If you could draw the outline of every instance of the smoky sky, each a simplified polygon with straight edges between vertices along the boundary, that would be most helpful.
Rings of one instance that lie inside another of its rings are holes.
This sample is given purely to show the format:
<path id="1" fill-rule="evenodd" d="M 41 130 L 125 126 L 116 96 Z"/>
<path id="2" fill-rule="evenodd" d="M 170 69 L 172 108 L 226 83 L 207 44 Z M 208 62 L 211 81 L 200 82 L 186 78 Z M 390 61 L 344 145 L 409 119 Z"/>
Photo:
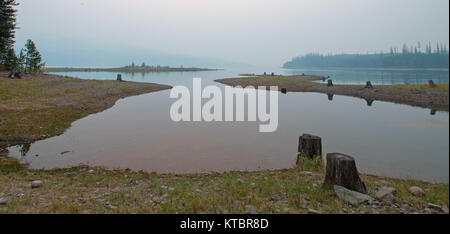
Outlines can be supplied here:
<path id="1" fill-rule="evenodd" d="M 414 44 L 418 42 L 443 42 L 449 44 L 449 0 L 443 0 L 125 0 L 19 0 L 18 24 L 20 28 L 16 34 L 17 45 L 24 44 L 25 40 L 31 38 L 44 50 L 59 49 L 69 46 L 73 47 L 110 49 L 147 49 L 176 54 L 213 57 L 255 65 L 279 65 L 295 56 L 312 52 L 319 53 L 360 53 L 386 51 L 392 46 L 401 47 L 403 43 Z"/>

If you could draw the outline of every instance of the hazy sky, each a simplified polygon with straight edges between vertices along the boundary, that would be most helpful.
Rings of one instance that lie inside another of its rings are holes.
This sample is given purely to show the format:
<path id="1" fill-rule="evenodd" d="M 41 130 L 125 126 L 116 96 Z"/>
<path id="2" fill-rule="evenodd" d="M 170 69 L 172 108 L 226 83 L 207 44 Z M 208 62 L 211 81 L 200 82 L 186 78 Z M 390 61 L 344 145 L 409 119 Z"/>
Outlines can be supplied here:
<path id="1" fill-rule="evenodd" d="M 332 53 L 372 52 L 382 50 L 388 51 L 390 46 L 400 46 L 404 43 L 415 44 L 419 41 L 439 41 L 449 43 L 449 0 L 443 0 L 19 0 L 18 23 L 20 27 L 16 34 L 18 46 L 22 46 L 27 38 L 32 38 L 43 51 L 62 46 L 83 46 L 87 48 L 118 49 L 135 48 L 149 49 L 178 54 L 213 57 L 258 65 L 279 65 L 295 56 L 311 52 Z"/>

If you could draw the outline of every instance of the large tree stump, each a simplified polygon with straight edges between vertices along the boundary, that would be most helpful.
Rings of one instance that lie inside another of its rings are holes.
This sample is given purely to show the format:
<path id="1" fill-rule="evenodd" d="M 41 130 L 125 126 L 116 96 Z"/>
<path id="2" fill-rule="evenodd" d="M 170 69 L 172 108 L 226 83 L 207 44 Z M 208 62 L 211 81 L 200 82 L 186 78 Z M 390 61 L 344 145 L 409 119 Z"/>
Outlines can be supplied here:
<path id="1" fill-rule="evenodd" d="M 299 141 L 298 152 L 302 155 L 307 157 L 312 158 L 315 156 L 321 156 L 322 154 L 322 147 L 321 138 L 317 136 L 315 136 L 308 134 L 303 134 L 303 135 L 299 137 Z"/>
<path id="2" fill-rule="evenodd" d="M 122 75 L 121 74 L 117 74 L 117 81 L 122 82 L 123 80 L 122 79 Z"/>
<path id="3" fill-rule="evenodd" d="M 367 193 L 365 185 L 361 180 L 359 176 L 354 158 L 350 156 L 339 153 L 329 153 L 326 157 L 326 174 L 324 183 L 322 188 L 327 189 L 332 189 L 334 185 L 342 186 L 348 189 L 362 193 Z"/>
<path id="4" fill-rule="evenodd" d="M 328 87 L 332 87 L 333 85 L 333 83 L 331 79 L 327 81 L 327 85 Z"/>

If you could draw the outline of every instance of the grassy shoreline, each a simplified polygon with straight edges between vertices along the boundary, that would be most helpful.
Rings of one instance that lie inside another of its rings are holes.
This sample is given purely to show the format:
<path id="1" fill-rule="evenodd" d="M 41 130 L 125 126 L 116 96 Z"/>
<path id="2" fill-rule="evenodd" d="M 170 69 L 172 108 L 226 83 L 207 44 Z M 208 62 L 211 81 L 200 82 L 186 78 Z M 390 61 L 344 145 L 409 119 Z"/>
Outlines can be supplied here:
<path id="1" fill-rule="evenodd" d="M 374 196 L 377 187 L 388 186 L 396 189 L 394 203 L 376 202 L 354 206 L 337 197 L 333 191 L 320 189 L 324 176 L 323 166 L 312 161 L 304 161 L 294 168 L 274 171 L 236 172 L 192 174 L 159 174 L 140 171 L 136 172 L 129 170 L 109 170 L 99 167 L 92 168 L 83 166 L 65 169 L 43 170 L 31 170 L 13 158 L 0 157 L 0 199 L 6 199 L 6 203 L 0 206 L 0 213 L 164 213 L 215 214 L 255 213 L 312 214 L 320 213 L 333 214 L 361 214 L 444 213 L 444 211 L 429 208 L 431 203 L 441 207 L 449 207 L 449 185 L 367 175 L 360 175 L 367 187 L 369 195 Z M 411 194 L 408 190 L 412 186 L 418 186 L 424 189 L 426 195 L 418 197 Z M 33 180 L 41 180 L 44 184 L 38 188 L 30 188 Z"/>
<path id="2" fill-rule="evenodd" d="M 379 202 L 357 206 L 352 206 L 335 195 L 333 191 L 324 190 L 320 188 L 324 178 L 324 167 L 319 161 L 304 160 L 294 168 L 275 171 L 235 172 L 196 174 L 160 174 L 127 170 L 109 170 L 104 168 L 81 166 L 67 169 L 39 170 L 28 169 L 26 164 L 22 164 L 16 159 L 7 157 L 7 152 L 0 146 L 0 213 L 441 213 L 445 211 L 431 209 L 429 203 L 442 207 L 449 207 L 449 185 L 412 180 L 389 178 L 366 175 L 360 175 L 367 186 L 370 195 L 374 196 L 376 188 L 383 186 L 391 186 L 397 190 L 394 203 L 385 203 Z M 0 138 L 4 145 L 32 141 L 60 134 L 75 120 L 111 107 L 119 98 L 171 88 L 163 85 L 127 82 L 85 80 L 51 75 L 27 75 L 21 80 L 7 79 L 5 73 L 0 73 Z M 412 195 L 408 190 L 412 186 L 418 186 L 424 189 L 426 195 L 419 197 Z M 40 180 L 44 183 L 38 188 L 30 188 L 33 180 Z"/>
<path id="3" fill-rule="evenodd" d="M 445 111 L 449 110 L 449 84 L 436 84 L 436 88 L 431 88 L 427 85 L 374 85 L 372 89 L 367 89 L 362 85 L 336 85 L 329 87 L 325 84 L 314 82 L 313 81 L 325 79 L 324 77 L 304 75 L 305 76 L 264 76 L 237 78 L 218 79 L 216 82 L 232 86 L 277 86 L 281 89 L 286 88 L 288 92 L 314 92 L 335 95 L 340 95 L 356 97 L 364 99 L 369 103 L 375 100 L 391 102 Z"/>

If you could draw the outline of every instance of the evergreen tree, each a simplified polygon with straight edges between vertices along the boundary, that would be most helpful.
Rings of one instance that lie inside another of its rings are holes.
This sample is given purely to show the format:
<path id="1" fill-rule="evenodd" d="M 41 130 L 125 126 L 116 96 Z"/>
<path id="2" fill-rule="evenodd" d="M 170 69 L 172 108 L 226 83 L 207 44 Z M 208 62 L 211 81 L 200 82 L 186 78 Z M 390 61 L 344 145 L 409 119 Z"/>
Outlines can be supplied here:
<path id="1" fill-rule="evenodd" d="M 32 40 L 28 40 L 25 45 L 25 51 L 24 49 L 25 55 L 25 59 L 24 57 L 25 63 L 25 71 L 32 72 L 39 72 L 40 70 L 44 65 L 44 63 L 42 63 L 42 57 L 40 53 L 37 49 L 35 44 Z"/>
<path id="2" fill-rule="evenodd" d="M 12 55 L 10 50 L 13 48 L 15 31 L 16 27 L 16 12 L 17 10 L 13 8 L 19 4 L 14 0 L 0 0 L 0 63 L 6 65 L 7 59 L 11 59 L 11 55 Z M 7 61 L 10 62 L 12 61 Z"/>
<path id="3" fill-rule="evenodd" d="M 9 48 L 3 57 L 4 57 L 3 62 L 4 65 L 7 70 L 10 70 L 19 69 L 19 60 L 17 57 L 13 48 Z"/>

